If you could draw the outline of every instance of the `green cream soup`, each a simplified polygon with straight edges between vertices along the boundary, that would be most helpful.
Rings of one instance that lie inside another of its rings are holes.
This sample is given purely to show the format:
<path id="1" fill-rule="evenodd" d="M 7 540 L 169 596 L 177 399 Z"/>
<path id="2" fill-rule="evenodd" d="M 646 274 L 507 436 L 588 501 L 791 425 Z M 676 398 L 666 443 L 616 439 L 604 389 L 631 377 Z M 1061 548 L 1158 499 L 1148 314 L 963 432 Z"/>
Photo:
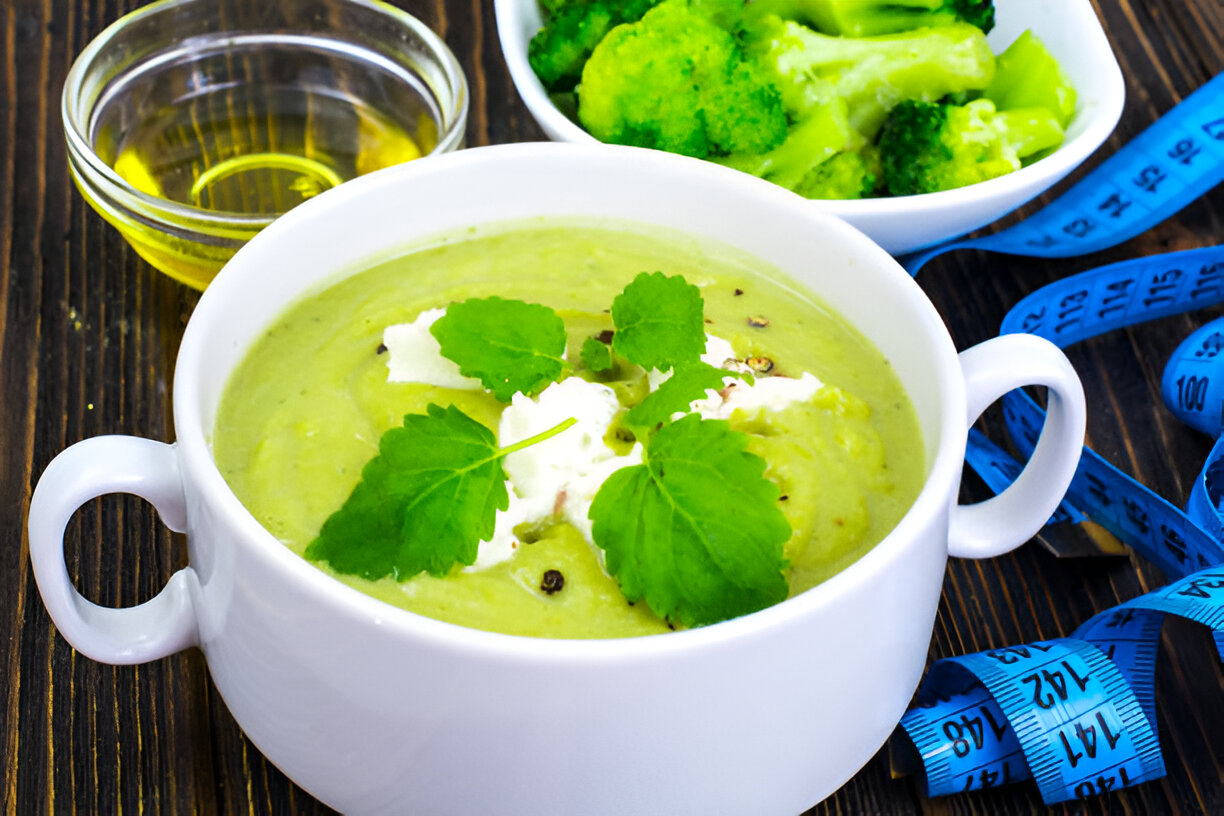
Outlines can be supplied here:
<path id="1" fill-rule="evenodd" d="M 811 398 L 779 409 L 731 414 L 731 428 L 749 434 L 748 450 L 766 460 L 765 476 L 779 487 L 779 506 L 794 532 L 784 547 L 791 595 L 807 590 L 851 564 L 885 536 L 912 503 L 923 479 L 924 453 L 914 411 L 883 355 L 842 319 L 758 260 L 717 244 L 616 222 L 549 219 L 470 231 L 375 265 L 293 304 L 247 354 L 222 395 L 212 442 L 216 462 L 229 485 L 257 520 L 295 552 L 302 554 L 361 479 L 362 469 L 378 452 L 379 436 L 432 403 L 456 407 L 495 432 L 505 405 L 486 392 L 389 381 L 384 328 L 413 321 L 420 312 L 473 298 L 495 296 L 545 304 L 562 316 L 569 337 L 567 374 L 609 383 L 627 407 L 649 393 L 645 371 L 626 363 L 609 375 L 590 373 L 579 363 L 583 341 L 614 328 L 608 309 L 614 297 L 642 271 L 682 276 L 701 290 L 708 333 L 729 342 L 740 361 L 750 360 L 764 376 L 816 375 L 824 384 Z M 630 604 L 603 566 L 602 552 L 572 525 L 558 522 L 534 524 L 507 559 L 479 569 L 458 565 L 442 578 L 423 573 L 401 581 L 336 574 L 325 561 L 316 566 L 371 596 L 423 615 L 484 630 L 545 637 L 610 638 L 665 632 L 672 627 L 641 602 Z M 623 452 L 633 441 L 610 432 L 607 442 Z"/>

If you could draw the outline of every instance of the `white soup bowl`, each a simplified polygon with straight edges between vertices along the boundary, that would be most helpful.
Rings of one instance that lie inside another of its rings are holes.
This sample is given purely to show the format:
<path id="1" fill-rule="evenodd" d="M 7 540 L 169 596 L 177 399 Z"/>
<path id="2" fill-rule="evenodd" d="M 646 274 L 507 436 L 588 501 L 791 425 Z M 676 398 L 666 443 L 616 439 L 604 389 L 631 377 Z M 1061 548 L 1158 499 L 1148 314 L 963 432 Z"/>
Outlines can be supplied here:
<path id="1" fill-rule="evenodd" d="M 202 649 L 216 687 L 246 734 L 272 762 L 321 801 L 350 813 L 796 813 L 816 803 L 850 778 L 883 744 L 906 708 L 924 667 L 948 554 L 987 558 L 1023 543 L 1050 517 L 1073 475 L 1083 440 L 1085 412 L 1080 382 L 1060 350 L 1042 339 L 1022 334 L 991 339 L 958 355 L 932 303 L 894 260 L 863 234 L 779 187 L 713 164 L 642 149 L 537 143 L 472 149 L 390 168 L 339 186 L 280 218 L 239 251 L 201 298 L 183 337 L 174 380 L 175 444 L 112 435 L 85 440 L 62 452 L 43 473 L 31 503 L 29 525 L 33 567 L 46 607 L 63 637 L 90 658 L 119 665 L 150 661 L 193 646 Z M 622 218 L 722 242 L 758 256 L 815 293 L 877 345 L 893 366 L 916 409 L 926 456 L 926 480 L 913 506 L 885 539 L 847 569 L 815 588 L 766 610 L 708 627 L 648 637 L 594 641 L 536 639 L 467 629 L 394 608 L 340 583 L 288 549 L 251 517 L 214 465 L 209 442 L 222 389 L 247 350 L 294 299 L 428 238 L 525 216 Z M 102 608 L 78 595 L 64 563 L 65 524 L 82 503 L 109 492 L 131 492 L 152 501 L 169 528 L 186 532 L 190 561 L 153 600 L 132 608 Z M 968 426 L 997 397 L 1026 383 L 1048 386 L 1050 415 L 1035 454 L 1014 486 L 982 504 L 957 506 Z"/>

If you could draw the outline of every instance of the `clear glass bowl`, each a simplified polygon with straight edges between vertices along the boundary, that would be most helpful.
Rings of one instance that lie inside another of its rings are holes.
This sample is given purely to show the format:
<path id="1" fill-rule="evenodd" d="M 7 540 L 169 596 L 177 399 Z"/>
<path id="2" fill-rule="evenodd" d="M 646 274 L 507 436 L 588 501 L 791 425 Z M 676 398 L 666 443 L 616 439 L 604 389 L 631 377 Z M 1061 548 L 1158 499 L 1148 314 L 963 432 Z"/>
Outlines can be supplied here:
<path id="1" fill-rule="evenodd" d="M 455 56 L 438 36 L 413 16 L 375 0 L 295 0 L 291 3 L 266 3 L 247 0 L 163 0 L 132 12 L 111 25 L 81 53 L 67 75 L 62 106 L 71 172 L 83 196 L 154 268 L 201 290 L 241 245 L 291 207 L 352 177 L 415 158 L 462 148 L 469 101 L 467 82 Z"/>

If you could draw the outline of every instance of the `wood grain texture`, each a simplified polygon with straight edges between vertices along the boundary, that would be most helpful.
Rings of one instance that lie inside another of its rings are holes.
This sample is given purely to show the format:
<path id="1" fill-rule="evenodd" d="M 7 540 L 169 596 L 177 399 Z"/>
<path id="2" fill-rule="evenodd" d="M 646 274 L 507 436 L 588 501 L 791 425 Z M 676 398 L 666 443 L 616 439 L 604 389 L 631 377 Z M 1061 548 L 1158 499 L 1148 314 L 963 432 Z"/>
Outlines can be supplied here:
<path id="1" fill-rule="evenodd" d="M 197 650 L 134 668 L 101 665 L 76 654 L 53 629 L 32 581 L 24 525 L 33 483 L 54 455 L 72 442 L 106 432 L 171 440 L 170 393 L 176 349 L 197 295 L 153 271 L 84 203 L 67 174 L 58 98 L 70 61 L 105 25 L 136 5 L 132 0 L 7 0 L 0 8 L 0 655 L 7 681 L 0 692 L 1 813 L 12 815 L 49 813 L 308 814 L 331 812 L 285 778 L 246 740 L 214 690 Z M 1161 574 L 1136 558 L 1060 561 L 1038 546 L 1029 546 L 995 560 L 951 563 L 930 650 L 931 659 L 1069 633 L 1091 614 L 1161 585 Z M 1159 403 L 1159 381 L 1166 357 L 1184 336 L 1219 311 L 1171 318 L 1085 342 L 1069 351 L 1090 396 L 1090 442 L 1100 453 L 1176 503 L 1183 502 L 1211 442 L 1175 421 Z M 1157 695 L 1160 736 L 1170 774 L 1163 780 L 1052 812 L 1101 814 L 1224 813 L 1224 677 L 1201 628 L 1172 621 L 1164 631 Z M 1224 5 L 1218 0 L 1095 0 L 1127 79 L 1127 106 L 1116 132 L 1062 190 L 1224 67 Z M 1115 260 L 1218 243 L 1224 238 L 1224 189 L 1217 189 L 1142 236 L 1085 260 L 1032 261 L 967 251 L 944 255 L 926 268 L 920 279 L 962 348 L 994 335 L 1006 310 L 1025 294 L 1054 279 Z M 147 503 L 109 496 L 81 508 L 67 529 L 65 548 L 71 573 L 83 595 L 104 605 L 129 605 L 151 598 L 186 558 L 182 539 L 167 532 Z M 445 36 L 472 83 L 468 145 L 541 139 L 543 135 L 522 106 L 502 62 L 491 5 L 487 0 L 402 0 L 399 4 Z M 937 800 L 924 799 L 913 779 L 893 779 L 883 751 L 842 789 L 811 811 L 820 814 L 1018 814 L 1047 812 L 1032 785 Z M 993 411 L 982 422 L 993 437 L 1002 439 L 1000 421 Z M 963 497 L 982 498 L 982 487 L 967 478 Z M 1053 198 L 1047 196 L 1003 221 L 1003 226 Z"/>

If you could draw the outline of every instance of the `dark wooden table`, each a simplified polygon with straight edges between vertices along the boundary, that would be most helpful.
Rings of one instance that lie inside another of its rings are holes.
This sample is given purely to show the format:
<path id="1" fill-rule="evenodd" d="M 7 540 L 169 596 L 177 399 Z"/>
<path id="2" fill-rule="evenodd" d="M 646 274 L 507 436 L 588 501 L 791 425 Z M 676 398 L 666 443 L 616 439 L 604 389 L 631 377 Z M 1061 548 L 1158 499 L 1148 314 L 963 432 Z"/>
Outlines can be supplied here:
<path id="1" fill-rule="evenodd" d="M 29 565 L 24 521 L 35 480 L 56 452 L 85 437 L 114 432 L 171 440 L 170 385 L 178 342 L 198 295 L 149 268 L 84 202 L 68 178 L 58 98 L 70 61 L 104 26 L 137 4 L 134 0 L 5 0 L 0 8 L 0 606 L 0 660 L 7 678 L 0 696 L 3 813 L 329 813 L 282 775 L 245 739 L 211 685 L 201 654 L 195 650 L 140 667 L 111 667 L 81 657 L 55 632 L 39 597 Z M 1068 634 L 1092 613 L 1160 586 L 1162 574 L 1139 559 L 1059 560 L 1034 544 L 991 561 L 950 564 L 930 658 Z M 1071 350 L 1089 396 L 1091 446 L 1179 505 L 1207 452 L 1211 441 L 1178 423 L 1159 403 L 1159 381 L 1166 357 L 1189 332 L 1215 314 L 1197 313 L 1102 337 Z M 1166 779 L 1078 805 L 1053 808 L 1064 813 L 1224 813 L 1224 678 L 1204 630 L 1174 621 L 1165 626 L 1157 684 L 1159 731 L 1169 771 Z M 1086 165 L 1090 169 L 1224 67 L 1224 4 L 1219 0 L 1094 0 L 1128 80 L 1125 113 L 1113 137 Z M 920 278 L 962 348 L 996 334 L 1003 313 L 1023 295 L 1048 281 L 1100 264 L 1166 251 L 1213 245 L 1224 240 L 1224 189 L 1218 188 L 1148 233 L 1092 258 L 1044 263 L 961 251 L 933 261 Z M 84 596 L 104 605 L 130 605 L 149 599 L 185 561 L 184 543 L 161 526 L 148 504 L 110 496 L 83 507 L 67 529 L 66 550 L 72 574 Z M 480 0 L 399 0 L 444 37 L 459 57 L 471 82 L 470 146 L 543 138 L 516 94 L 501 59 L 491 5 Z M 814 813 L 1025 813 L 1045 810 L 1032 784 L 937 800 L 924 799 L 913 779 L 893 779 L 884 751 Z M 981 489 L 967 480 L 965 498 L 981 498 Z"/>

